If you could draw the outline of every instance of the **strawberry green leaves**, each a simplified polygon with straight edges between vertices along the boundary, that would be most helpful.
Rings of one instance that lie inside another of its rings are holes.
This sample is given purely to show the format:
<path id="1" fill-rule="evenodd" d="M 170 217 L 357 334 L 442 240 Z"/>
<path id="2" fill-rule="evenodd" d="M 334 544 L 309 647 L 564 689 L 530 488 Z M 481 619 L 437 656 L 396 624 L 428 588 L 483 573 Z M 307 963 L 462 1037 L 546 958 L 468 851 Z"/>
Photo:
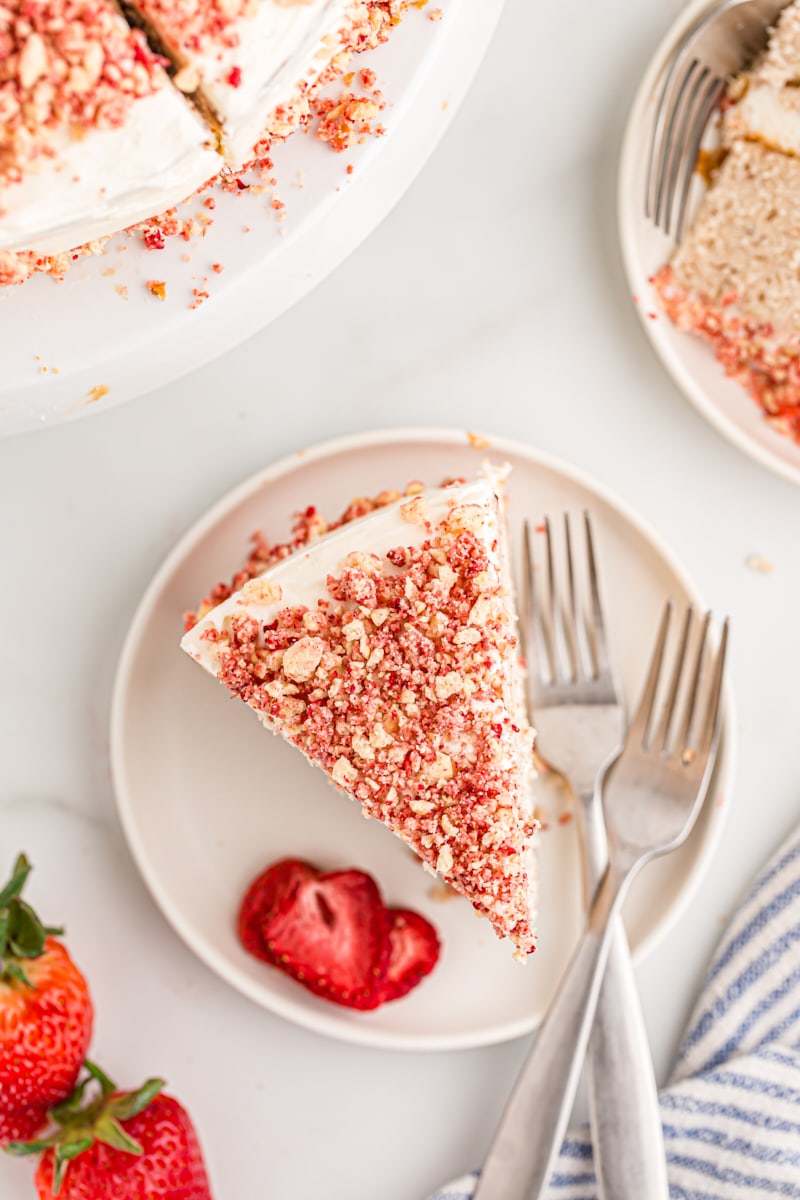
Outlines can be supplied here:
<path id="1" fill-rule="evenodd" d="M 165 1086 L 164 1080 L 151 1078 L 135 1091 L 119 1094 L 113 1081 L 96 1065 L 86 1061 L 86 1074 L 69 1097 L 48 1114 L 57 1128 L 48 1137 L 28 1142 L 10 1142 L 6 1147 L 7 1152 L 16 1156 L 38 1155 L 52 1149 L 54 1157 L 53 1194 L 59 1194 L 70 1162 L 89 1149 L 98 1141 L 118 1151 L 137 1156 L 143 1153 L 143 1147 L 125 1131 L 121 1123 L 131 1119 L 146 1109 Z"/>
<path id="2" fill-rule="evenodd" d="M 36 959 L 44 953 L 47 935 L 60 936 L 64 930 L 44 926 L 36 913 L 21 895 L 31 870 L 31 865 L 25 854 L 19 854 L 15 863 L 11 878 L 0 893 L 0 981 L 14 981 L 32 987 L 23 965 L 24 960 Z"/>

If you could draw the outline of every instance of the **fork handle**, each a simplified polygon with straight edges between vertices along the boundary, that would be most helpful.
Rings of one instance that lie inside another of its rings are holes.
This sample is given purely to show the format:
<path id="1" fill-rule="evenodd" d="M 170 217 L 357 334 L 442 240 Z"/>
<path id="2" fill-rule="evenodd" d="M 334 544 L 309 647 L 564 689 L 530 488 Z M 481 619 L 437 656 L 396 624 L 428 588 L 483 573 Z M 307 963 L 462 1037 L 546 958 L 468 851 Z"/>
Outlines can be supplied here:
<path id="1" fill-rule="evenodd" d="M 599 1200 L 668 1200 L 669 1195 L 663 1134 L 651 1053 L 627 941 L 620 917 L 616 918 L 588 1050 L 588 1088 L 595 1170 Z M 584 822 L 582 839 L 585 894 L 588 908 L 608 865 L 607 840 L 599 797 L 579 797 L 575 815 Z"/>
<path id="2" fill-rule="evenodd" d="M 515 1085 L 477 1183 L 473 1200 L 540 1200 L 545 1194 L 553 1162 L 561 1144 L 572 1108 L 611 943 L 612 926 L 609 920 L 618 912 L 628 886 L 641 861 L 610 866 L 590 913 L 587 930 L 581 939 L 542 1024 L 533 1047 Z"/>
<path id="3" fill-rule="evenodd" d="M 619 916 L 614 922 L 608 961 L 600 993 L 588 1054 L 588 1087 L 595 1170 L 600 1200 L 668 1200 L 669 1192 L 663 1134 L 651 1053 L 635 982 L 628 944 Z"/>

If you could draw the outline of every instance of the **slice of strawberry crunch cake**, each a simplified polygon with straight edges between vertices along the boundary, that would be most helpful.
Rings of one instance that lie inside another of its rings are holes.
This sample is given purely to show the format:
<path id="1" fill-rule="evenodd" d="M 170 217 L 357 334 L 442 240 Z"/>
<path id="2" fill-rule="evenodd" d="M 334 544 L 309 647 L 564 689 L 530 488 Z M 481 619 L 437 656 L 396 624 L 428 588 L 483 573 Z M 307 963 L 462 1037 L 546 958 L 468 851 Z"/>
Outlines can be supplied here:
<path id="1" fill-rule="evenodd" d="M 696 334 L 710 342 L 727 375 L 741 383 L 764 410 L 772 427 L 800 441 L 800 290 L 798 286 L 800 207 L 800 0 L 784 8 L 766 49 L 753 66 L 730 83 L 721 123 L 721 160 L 688 235 L 652 281 L 663 308 L 679 328 Z"/>
<path id="2" fill-rule="evenodd" d="M 268 565 L 261 575 L 255 555 L 237 580 L 238 591 L 218 587 L 190 620 L 181 647 L 256 712 L 266 727 L 288 739 L 340 789 L 360 802 L 365 816 L 380 820 L 490 921 L 498 935 L 510 938 L 522 957 L 534 950 L 534 819 L 528 785 L 532 770 L 532 734 L 525 715 L 505 529 L 501 471 L 487 469 L 479 479 L 396 498 L 397 492 L 359 505 L 332 530 L 314 538 L 314 525 L 305 522 L 296 542 L 261 555 Z"/>

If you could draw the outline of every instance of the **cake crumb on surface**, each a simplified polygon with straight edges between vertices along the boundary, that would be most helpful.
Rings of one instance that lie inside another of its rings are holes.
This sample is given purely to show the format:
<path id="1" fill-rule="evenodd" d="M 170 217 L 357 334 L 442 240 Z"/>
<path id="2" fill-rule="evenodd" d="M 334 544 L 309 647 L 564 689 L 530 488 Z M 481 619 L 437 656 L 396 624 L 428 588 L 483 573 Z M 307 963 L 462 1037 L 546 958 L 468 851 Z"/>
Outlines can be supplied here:
<path id="1" fill-rule="evenodd" d="M 471 446 L 477 450 L 486 450 L 491 447 L 491 443 L 489 439 L 484 436 L 471 431 L 467 431 L 467 437 Z"/>
<path id="2" fill-rule="evenodd" d="M 756 554 L 750 554 L 745 561 L 745 565 L 752 571 L 762 574 L 770 574 L 774 572 L 775 568 L 775 564 L 763 556 Z"/>

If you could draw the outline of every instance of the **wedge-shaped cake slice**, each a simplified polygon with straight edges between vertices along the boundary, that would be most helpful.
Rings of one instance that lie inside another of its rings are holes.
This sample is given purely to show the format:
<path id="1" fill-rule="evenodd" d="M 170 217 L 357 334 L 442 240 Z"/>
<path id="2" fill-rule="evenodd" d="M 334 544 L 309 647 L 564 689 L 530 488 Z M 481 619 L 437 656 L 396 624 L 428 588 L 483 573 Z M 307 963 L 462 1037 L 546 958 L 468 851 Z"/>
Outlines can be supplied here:
<path id="1" fill-rule="evenodd" d="M 653 284 L 667 314 L 679 328 L 696 334 L 710 342 L 727 375 L 741 383 L 762 406 L 772 427 L 800 439 L 800 296 L 797 243 L 800 215 L 800 5 L 796 1 L 783 10 L 768 46 L 752 68 L 731 82 L 721 123 L 723 159 L 700 206 L 694 224 L 666 267 L 654 277 Z"/>
<path id="2" fill-rule="evenodd" d="M 525 720 L 499 473 L 488 473 L 479 480 L 421 493 L 377 509 L 298 549 L 210 610 L 184 637 L 182 647 L 255 711 L 265 725 L 294 744 L 340 788 L 360 803 L 366 816 L 381 820 L 483 915 L 525 955 L 533 950 L 534 862 L 531 845 L 536 826 L 527 785 L 532 768 L 532 733 Z"/>

